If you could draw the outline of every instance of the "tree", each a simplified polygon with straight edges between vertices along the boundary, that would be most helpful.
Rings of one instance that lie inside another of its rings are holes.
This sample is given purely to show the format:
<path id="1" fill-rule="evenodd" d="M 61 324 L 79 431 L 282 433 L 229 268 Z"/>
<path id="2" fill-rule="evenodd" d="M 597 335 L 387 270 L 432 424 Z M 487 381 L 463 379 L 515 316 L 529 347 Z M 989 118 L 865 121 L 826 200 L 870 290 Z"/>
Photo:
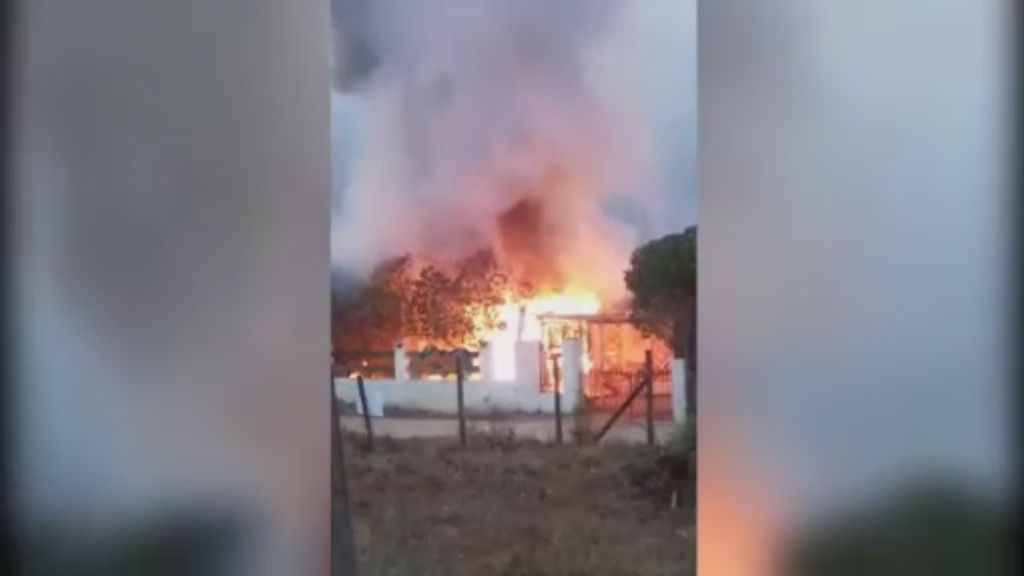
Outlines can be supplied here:
<path id="1" fill-rule="evenodd" d="M 473 335 L 465 335 L 464 340 L 480 336 L 482 332 L 496 329 L 499 323 L 498 308 L 512 291 L 511 280 L 501 269 L 494 252 L 490 250 L 482 250 L 459 261 L 455 268 L 455 292 L 458 304 L 466 315 L 471 319 Z"/>
<path id="2" fill-rule="evenodd" d="M 429 342 L 449 346 L 463 346 L 475 340 L 485 331 L 497 327 L 497 306 L 503 302 L 508 283 L 507 277 L 501 273 L 492 252 L 481 251 L 459 260 L 452 264 L 447 271 L 433 264 L 425 266 L 413 284 L 412 292 L 409 302 L 411 322 L 407 324 L 407 331 Z"/>
<path id="3" fill-rule="evenodd" d="M 332 291 L 332 333 L 333 347 L 336 352 L 347 351 L 364 351 L 388 349 L 401 340 L 404 331 L 406 302 L 412 282 L 411 276 L 412 260 L 409 255 L 386 260 L 377 266 L 368 279 L 360 284 Z"/>
<path id="4" fill-rule="evenodd" d="M 636 249 L 631 256 L 630 266 L 625 275 L 625 282 L 632 295 L 630 318 L 633 324 L 644 333 L 659 338 L 671 347 L 676 357 L 687 358 L 686 390 L 688 411 L 695 414 L 696 394 L 696 299 L 697 295 L 696 226 L 691 226 L 681 233 L 671 234 L 652 241 Z"/>
<path id="5" fill-rule="evenodd" d="M 494 254 L 486 249 L 456 261 L 444 263 L 416 263 L 409 254 L 383 261 L 361 285 L 334 293 L 333 308 L 334 347 L 336 351 L 361 351 L 387 349 L 406 338 L 420 339 L 423 344 L 446 347 L 463 346 L 473 343 L 486 331 L 496 328 L 499 320 L 497 312 L 509 289 L 509 280 L 500 270 Z"/>
<path id="6" fill-rule="evenodd" d="M 411 323 L 407 323 L 407 335 L 416 336 L 431 343 L 448 345 L 461 339 L 463 335 L 471 331 L 472 327 L 465 313 L 457 305 L 457 296 L 455 283 L 451 277 L 435 265 L 426 265 L 414 282 L 409 302 Z"/>

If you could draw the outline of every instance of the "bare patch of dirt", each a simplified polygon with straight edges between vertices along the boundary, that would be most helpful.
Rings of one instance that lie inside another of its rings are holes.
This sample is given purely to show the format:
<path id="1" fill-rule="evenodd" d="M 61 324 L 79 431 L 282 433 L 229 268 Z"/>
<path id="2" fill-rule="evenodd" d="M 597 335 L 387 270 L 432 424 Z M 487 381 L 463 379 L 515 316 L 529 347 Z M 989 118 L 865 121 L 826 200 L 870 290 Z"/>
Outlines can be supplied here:
<path id="1" fill-rule="evenodd" d="M 624 465 L 636 456 L 638 448 L 622 445 L 587 447 L 547 445 L 502 435 L 476 436 L 466 449 L 449 440 L 378 440 L 376 453 L 366 453 L 361 442 L 352 443 L 347 453 L 360 574 L 367 576 L 577 576 L 644 576 L 693 574 L 694 516 L 692 508 L 672 508 L 669 503 L 639 492 L 623 474 Z"/>

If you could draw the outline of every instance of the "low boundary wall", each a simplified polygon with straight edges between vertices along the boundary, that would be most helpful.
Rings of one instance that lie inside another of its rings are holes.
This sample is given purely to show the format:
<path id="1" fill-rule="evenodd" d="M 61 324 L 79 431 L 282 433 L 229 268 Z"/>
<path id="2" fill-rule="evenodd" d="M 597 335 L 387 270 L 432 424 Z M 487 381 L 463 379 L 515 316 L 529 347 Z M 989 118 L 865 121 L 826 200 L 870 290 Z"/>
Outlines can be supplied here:
<path id="1" fill-rule="evenodd" d="M 492 360 L 486 351 L 481 354 L 482 366 L 478 377 L 466 379 L 464 383 L 464 406 L 468 413 L 527 413 L 554 414 L 554 397 L 551 391 L 541 391 L 540 384 L 541 351 L 538 343 L 518 343 L 515 348 L 515 378 L 510 380 L 496 379 Z M 372 415 L 380 415 L 378 406 L 382 406 L 385 413 L 390 409 L 422 411 L 446 415 L 457 415 L 457 382 L 453 379 L 414 379 L 409 377 L 405 352 L 399 346 L 394 353 L 396 379 L 363 379 Z M 574 414 L 581 403 L 581 367 L 582 349 L 576 339 L 567 339 L 563 345 L 563 355 L 561 360 L 562 388 L 561 408 L 563 414 Z M 675 359 L 672 363 L 672 404 L 674 420 L 681 422 L 685 419 L 685 403 L 684 384 L 685 360 Z M 347 377 L 334 377 L 335 393 L 338 400 L 359 405 L 358 379 Z"/>
<path id="2" fill-rule="evenodd" d="M 379 395 L 385 410 L 391 409 L 420 410 L 449 415 L 457 415 L 457 386 L 454 380 L 418 380 L 368 379 L 363 381 L 368 394 Z M 477 380 L 467 380 L 464 384 L 464 404 L 467 411 L 476 413 L 515 412 L 554 414 L 554 394 L 541 392 L 537 385 L 526 385 L 515 382 L 493 382 Z M 338 400 L 350 403 L 359 403 L 359 397 L 357 380 L 353 378 L 335 378 L 335 389 Z M 575 395 L 570 395 L 568 389 L 562 399 L 562 414 L 574 414 L 577 404 Z"/>

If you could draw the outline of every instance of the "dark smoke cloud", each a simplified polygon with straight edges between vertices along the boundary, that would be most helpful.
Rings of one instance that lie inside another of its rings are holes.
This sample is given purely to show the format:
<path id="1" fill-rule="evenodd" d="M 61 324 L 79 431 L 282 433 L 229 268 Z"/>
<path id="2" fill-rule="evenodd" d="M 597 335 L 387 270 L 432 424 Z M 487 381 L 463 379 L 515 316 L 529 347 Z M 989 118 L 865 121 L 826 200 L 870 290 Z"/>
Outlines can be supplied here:
<path id="1" fill-rule="evenodd" d="M 457 257 L 499 244 L 498 216 L 526 197 L 540 198 L 551 221 L 558 259 L 590 275 L 587 284 L 621 284 L 621 268 L 638 238 L 632 224 L 608 215 L 604 205 L 640 205 L 639 211 L 658 212 L 651 199 L 665 190 L 656 172 L 669 172 L 659 162 L 688 163 L 692 158 L 670 158 L 651 135 L 679 117 L 678 108 L 652 121 L 669 100 L 659 84 L 680 81 L 661 57 L 673 32 L 686 36 L 688 7 L 672 2 L 614 2 L 607 0 L 499 0 L 484 2 L 445 0 L 333 0 L 336 107 L 345 105 L 349 134 L 334 134 L 335 146 L 344 145 L 346 157 L 335 173 L 344 173 L 344 190 L 337 190 L 332 245 L 335 264 L 365 270 L 385 256 L 407 251 L 439 258 Z M 550 186 L 551 173 L 565 173 L 558 186 Z M 663 40 L 638 42 L 652 31 Z"/>
<path id="2" fill-rule="evenodd" d="M 455 22 L 450 16 L 457 18 L 467 17 L 481 24 L 478 30 L 485 31 L 494 24 L 505 24 L 516 39 L 514 50 L 522 52 L 516 58 L 532 59 L 535 64 L 571 73 L 564 60 L 583 39 L 606 24 L 613 3 L 608 0 L 565 0 L 555 3 L 542 0 L 501 1 L 473 4 L 448 0 L 430 0 L 418 2 L 397 2 L 393 0 L 331 0 L 331 14 L 334 37 L 333 55 L 336 87 L 343 91 L 356 90 L 367 81 L 378 67 L 416 63 L 405 51 L 415 45 L 417 36 L 421 39 L 426 36 L 412 29 L 442 29 Z"/>
<path id="3" fill-rule="evenodd" d="M 331 0 L 331 11 L 333 37 L 332 56 L 334 60 L 334 87 L 341 91 L 353 90 L 369 77 L 379 63 L 370 37 L 369 20 L 370 0 Z"/>

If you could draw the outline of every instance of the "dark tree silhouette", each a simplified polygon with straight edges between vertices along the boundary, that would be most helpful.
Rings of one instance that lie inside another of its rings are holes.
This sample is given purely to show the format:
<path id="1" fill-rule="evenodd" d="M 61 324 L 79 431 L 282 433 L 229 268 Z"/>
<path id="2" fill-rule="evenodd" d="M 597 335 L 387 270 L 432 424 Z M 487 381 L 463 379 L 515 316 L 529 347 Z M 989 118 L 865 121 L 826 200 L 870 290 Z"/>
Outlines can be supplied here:
<path id="1" fill-rule="evenodd" d="M 644 333 L 658 338 L 671 346 L 676 357 L 687 358 L 686 391 L 688 412 L 695 415 L 696 403 L 696 302 L 697 294 L 696 227 L 692 226 L 681 233 L 671 234 L 652 241 L 636 249 L 632 255 L 629 268 L 625 274 L 625 282 L 632 294 L 630 316 L 634 325 Z"/>

